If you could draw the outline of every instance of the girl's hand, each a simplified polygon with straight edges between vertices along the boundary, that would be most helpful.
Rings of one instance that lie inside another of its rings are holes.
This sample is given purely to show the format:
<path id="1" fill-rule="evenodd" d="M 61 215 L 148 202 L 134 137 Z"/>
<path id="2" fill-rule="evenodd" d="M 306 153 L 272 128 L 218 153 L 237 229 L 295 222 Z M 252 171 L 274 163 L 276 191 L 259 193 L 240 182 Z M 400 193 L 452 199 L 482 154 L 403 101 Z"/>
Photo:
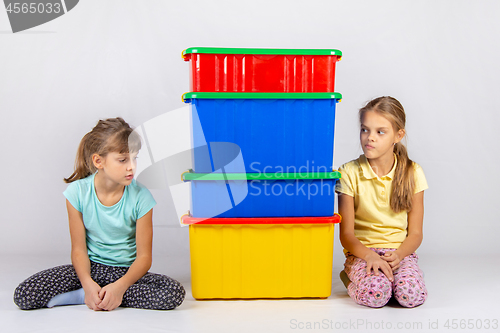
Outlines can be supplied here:
<path id="1" fill-rule="evenodd" d="M 381 270 L 390 281 L 393 282 L 393 275 L 391 267 L 387 261 L 383 260 L 381 256 L 380 256 L 376 253 L 372 251 L 370 251 L 371 253 L 364 259 L 367 263 L 366 271 L 368 275 L 369 273 L 370 275 L 372 268 L 374 272 L 374 275 L 378 276 L 379 274 L 379 270 Z"/>
<path id="2" fill-rule="evenodd" d="M 92 283 L 84 287 L 85 297 L 84 299 L 85 303 L 89 309 L 96 311 L 98 311 L 102 310 L 99 306 L 102 300 L 99 295 L 100 290 L 101 292 L 101 288 L 97 283 L 93 282 Z"/>
<path id="3" fill-rule="evenodd" d="M 99 291 L 99 297 L 103 300 L 98 306 L 103 310 L 110 311 L 116 309 L 122 302 L 123 296 L 126 290 L 123 289 L 120 285 L 115 282 L 105 286 Z"/>
<path id="4" fill-rule="evenodd" d="M 394 271 L 400 267 L 401 259 L 397 251 L 389 251 L 391 252 L 386 252 L 381 258 L 387 262 L 391 266 L 392 270 L 393 271 Z"/>

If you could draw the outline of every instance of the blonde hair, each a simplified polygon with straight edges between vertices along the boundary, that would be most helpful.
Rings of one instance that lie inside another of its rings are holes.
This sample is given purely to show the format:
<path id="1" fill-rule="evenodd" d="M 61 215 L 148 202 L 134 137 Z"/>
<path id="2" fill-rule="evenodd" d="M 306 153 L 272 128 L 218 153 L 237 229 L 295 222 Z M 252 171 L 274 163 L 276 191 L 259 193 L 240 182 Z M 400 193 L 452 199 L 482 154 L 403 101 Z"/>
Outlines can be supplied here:
<path id="1" fill-rule="evenodd" d="M 397 213 L 403 211 L 411 211 L 415 185 L 414 178 L 414 172 L 413 161 L 409 159 L 405 145 L 399 142 L 394 145 L 394 152 L 398 160 L 393 181 L 392 190 L 390 201 L 390 205 L 392 210 Z M 361 123 L 363 115 L 369 111 L 375 111 L 390 121 L 395 132 L 405 129 L 406 117 L 404 109 L 400 102 L 394 98 L 389 96 L 384 96 L 375 99 L 367 103 L 364 107 L 359 110 L 359 118 Z"/>
<path id="2" fill-rule="evenodd" d="M 79 145 L 76 156 L 74 172 L 68 178 L 64 178 L 65 183 L 70 183 L 77 180 L 85 178 L 97 171 L 91 158 L 95 154 L 105 157 L 112 152 L 123 153 L 136 152 L 140 150 L 141 146 L 141 140 L 138 134 L 121 118 L 117 117 L 98 121 L 97 125 L 88 133 L 83 137 Z"/>

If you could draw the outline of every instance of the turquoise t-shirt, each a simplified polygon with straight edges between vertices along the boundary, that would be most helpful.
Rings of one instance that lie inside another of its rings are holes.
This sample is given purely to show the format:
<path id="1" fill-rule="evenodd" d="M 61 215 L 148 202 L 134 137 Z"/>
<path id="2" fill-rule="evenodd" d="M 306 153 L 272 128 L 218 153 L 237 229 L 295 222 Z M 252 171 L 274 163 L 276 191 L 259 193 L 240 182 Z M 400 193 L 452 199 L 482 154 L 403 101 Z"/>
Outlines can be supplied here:
<path id="1" fill-rule="evenodd" d="M 94 186 L 94 180 L 95 174 L 85 178 L 72 182 L 63 193 L 72 206 L 77 210 L 82 213 L 84 225 L 86 230 L 86 240 L 89 259 L 95 262 L 107 265 L 128 267 L 133 263 L 136 257 L 136 221 L 150 211 L 157 204 L 148 189 L 137 183 L 134 178 L 131 184 L 125 187 L 122 197 L 119 202 L 112 206 L 104 206 L 97 197 Z"/>

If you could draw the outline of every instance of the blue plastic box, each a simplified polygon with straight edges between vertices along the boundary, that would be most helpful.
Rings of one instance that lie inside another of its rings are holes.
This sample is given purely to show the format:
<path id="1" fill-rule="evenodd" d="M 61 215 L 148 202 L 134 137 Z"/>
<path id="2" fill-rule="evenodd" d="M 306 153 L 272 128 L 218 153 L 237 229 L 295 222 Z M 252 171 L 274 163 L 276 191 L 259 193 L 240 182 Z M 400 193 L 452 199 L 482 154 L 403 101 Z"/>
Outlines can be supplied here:
<path id="1" fill-rule="evenodd" d="M 194 171 L 198 173 L 223 172 L 245 173 L 274 172 L 290 173 L 299 172 L 326 172 L 332 170 L 336 103 L 343 97 L 338 93 L 187 93 L 183 95 L 184 101 L 192 105 L 192 128 Z"/>
<path id="2" fill-rule="evenodd" d="M 183 174 L 183 180 L 191 182 L 191 212 L 193 217 L 207 218 L 212 217 L 293 217 L 316 216 L 330 216 L 334 215 L 335 183 L 341 177 L 338 171 L 329 172 L 290 174 L 270 173 L 262 174 L 221 173 L 201 174 L 192 172 Z"/>

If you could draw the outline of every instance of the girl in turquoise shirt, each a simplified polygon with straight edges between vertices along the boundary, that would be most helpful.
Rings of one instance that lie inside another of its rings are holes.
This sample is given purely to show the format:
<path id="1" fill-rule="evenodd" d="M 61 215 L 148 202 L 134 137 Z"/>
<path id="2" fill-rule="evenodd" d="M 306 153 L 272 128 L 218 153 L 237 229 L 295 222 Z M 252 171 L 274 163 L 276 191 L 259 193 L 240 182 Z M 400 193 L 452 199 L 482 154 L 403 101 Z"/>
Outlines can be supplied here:
<path id="1" fill-rule="evenodd" d="M 82 140 L 79 147 L 73 174 L 64 180 L 70 184 L 65 192 L 69 221 L 72 248 L 71 253 L 72 265 L 59 266 L 37 273 L 20 284 L 15 290 L 14 302 L 23 310 L 72 304 L 86 304 L 91 310 L 113 310 L 119 306 L 160 310 L 173 309 L 181 304 L 185 295 L 185 290 L 179 282 L 167 276 L 148 273 L 152 260 L 152 208 L 156 203 L 149 191 L 134 181 L 137 154 L 141 147 L 141 141 L 139 137 L 122 118 L 115 118 L 100 121 Z"/>

